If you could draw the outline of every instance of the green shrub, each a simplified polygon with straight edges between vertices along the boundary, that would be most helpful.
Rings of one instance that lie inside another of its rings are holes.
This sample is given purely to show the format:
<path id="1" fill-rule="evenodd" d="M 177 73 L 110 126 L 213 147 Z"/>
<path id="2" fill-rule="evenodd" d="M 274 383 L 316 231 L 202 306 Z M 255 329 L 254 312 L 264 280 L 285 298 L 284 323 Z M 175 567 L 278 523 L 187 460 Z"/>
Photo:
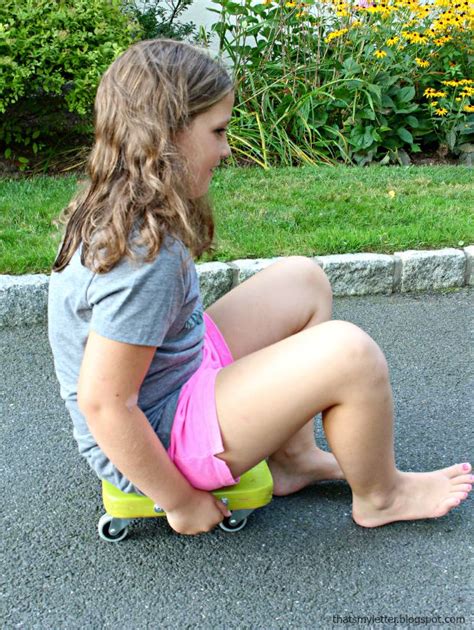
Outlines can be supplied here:
<path id="1" fill-rule="evenodd" d="M 127 0 L 124 6 L 124 10 L 128 12 L 135 18 L 142 28 L 142 39 L 167 38 L 182 40 L 196 41 L 199 36 L 196 32 L 197 28 L 195 24 L 191 22 L 184 23 L 179 22 L 180 15 L 192 5 L 194 0 L 167 0 L 167 3 L 162 0 Z"/>
<path id="2" fill-rule="evenodd" d="M 29 160 L 20 154 L 36 154 L 45 146 L 55 142 L 64 143 L 66 133 L 90 134 L 93 102 L 97 85 L 101 75 L 114 59 L 141 35 L 138 24 L 121 10 L 122 3 L 118 0 L 3 0 L 0 9 L 0 139 L 5 157 L 19 156 L 25 166 Z"/>

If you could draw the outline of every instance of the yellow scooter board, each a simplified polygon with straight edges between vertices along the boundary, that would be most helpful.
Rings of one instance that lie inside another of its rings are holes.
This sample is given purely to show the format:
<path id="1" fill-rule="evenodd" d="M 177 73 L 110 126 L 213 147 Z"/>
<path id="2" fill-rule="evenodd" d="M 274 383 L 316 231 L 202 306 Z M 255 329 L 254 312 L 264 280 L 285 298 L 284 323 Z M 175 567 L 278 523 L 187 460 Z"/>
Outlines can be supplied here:
<path id="1" fill-rule="evenodd" d="M 238 484 L 221 488 L 212 492 L 215 496 L 220 499 L 226 504 L 232 515 L 219 524 L 220 528 L 227 532 L 237 532 L 245 527 L 249 515 L 256 509 L 268 504 L 272 500 L 273 482 L 267 462 L 263 461 L 242 475 Z M 152 518 L 165 516 L 165 512 L 149 498 L 140 494 L 124 493 L 108 482 L 103 479 L 102 484 L 102 492 L 103 502 L 106 512 L 99 520 L 98 527 L 99 537 L 108 542 L 121 542 L 128 534 L 128 526 L 131 520 L 141 518 Z"/>

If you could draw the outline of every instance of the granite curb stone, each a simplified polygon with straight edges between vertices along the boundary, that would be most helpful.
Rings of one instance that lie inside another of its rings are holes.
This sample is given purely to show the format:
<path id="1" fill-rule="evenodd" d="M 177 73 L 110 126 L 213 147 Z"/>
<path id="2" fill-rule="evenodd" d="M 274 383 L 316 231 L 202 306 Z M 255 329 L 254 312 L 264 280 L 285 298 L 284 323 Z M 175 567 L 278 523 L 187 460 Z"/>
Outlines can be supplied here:
<path id="1" fill-rule="evenodd" d="M 45 274 L 18 276 L 0 275 L 0 327 L 11 326 L 22 324 L 30 324 L 42 321 L 46 318 L 47 306 L 47 300 L 49 281 L 49 276 Z"/>
<path id="2" fill-rule="evenodd" d="M 196 265 L 197 273 L 199 281 L 204 308 L 206 308 L 213 303 L 232 288 L 234 280 L 234 271 L 229 265 L 219 262 L 212 262 L 210 263 L 204 263 Z"/>
<path id="3" fill-rule="evenodd" d="M 397 252 L 393 255 L 401 260 L 401 271 L 400 288 L 401 292 L 433 290 L 444 288 L 464 286 L 466 273 L 467 257 L 464 252 L 451 248 L 434 251 L 420 251 L 410 250 L 403 252 Z"/>
<path id="4" fill-rule="evenodd" d="M 368 253 L 356 253 L 358 254 L 333 255 L 318 257 L 314 260 L 321 265 L 331 284 L 334 295 L 390 294 L 393 292 L 395 261 L 393 256 Z"/>
<path id="5" fill-rule="evenodd" d="M 454 287 L 473 286 L 474 244 L 460 250 L 451 248 L 429 251 L 408 250 L 390 255 L 367 253 L 321 256 L 311 258 L 327 273 L 335 296 L 349 296 L 437 290 Z M 49 276 L 42 274 L 20 276 L 0 275 L 0 327 L 34 323 L 46 320 Z M 276 258 L 235 260 L 227 263 L 218 262 L 204 263 L 196 265 L 205 308 L 236 286 L 283 257 Z"/>
<path id="6" fill-rule="evenodd" d="M 234 269 L 234 286 L 236 286 L 277 261 L 285 259 L 282 257 L 274 257 L 276 258 L 264 259 L 241 259 L 229 262 L 228 264 Z"/>
<path id="7" fill-rule="evenodd" d="M 474 286 L 474 246 L 472 245 L 464 248 L 464 252 L 466 256 L 466 264 L 465 285 L 468 286 Z"/>

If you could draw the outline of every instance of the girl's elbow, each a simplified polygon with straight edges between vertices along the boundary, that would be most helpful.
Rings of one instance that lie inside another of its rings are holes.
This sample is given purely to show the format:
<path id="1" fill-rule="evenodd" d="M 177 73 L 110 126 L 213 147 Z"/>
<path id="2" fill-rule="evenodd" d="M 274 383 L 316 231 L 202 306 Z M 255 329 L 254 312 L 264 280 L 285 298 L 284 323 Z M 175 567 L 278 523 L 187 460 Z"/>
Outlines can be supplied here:
<path id="1" fill-rule="evenodd" d="M 130 412 L 132 408 L 128 404 L 128 400 L 125 404 L 122 399 L 117 396 L 105 396 L 97 392 L 87 395 L 79 390 L 77 400 L 79 409 L 86 419 L 88 425 L 94 424 L 104 418 L 116 417 L 118 415 L 122 415 L 124 411 Z M 135 402 L 136 398 L 134 395 L 133 399 Z"/>
<path id="2" fill-rule="evenodd" d="M 84 416 L 88 418 L 95 415 L 100 412 L 101 406 L 100 402 L 89 398 L 89 397 L 82 395 L 78 394 L 77 399 L 77 403 L 80 411 Z"/>
<path id="3" fill-rule="evenodd" d="M 87 392 L 79 388 L 77 395 L 77 402 L 79 409 L 84 416 L 88 419 L 97 417 L 101 415 L 106 407 L 108 407 L 107 401 L 95 393 Z"/>

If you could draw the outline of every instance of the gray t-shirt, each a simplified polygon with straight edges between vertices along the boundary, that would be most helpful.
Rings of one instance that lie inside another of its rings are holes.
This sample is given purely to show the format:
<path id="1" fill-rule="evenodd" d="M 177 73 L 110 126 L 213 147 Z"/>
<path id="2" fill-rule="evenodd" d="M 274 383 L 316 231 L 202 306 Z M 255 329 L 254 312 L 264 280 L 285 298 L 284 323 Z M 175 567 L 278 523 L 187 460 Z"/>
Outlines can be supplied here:
<path id="1" fill-rule="evenodd" d="M 158 347 L 139 392 L 138 406 L 144 412 L 163 445 L 168 449 L 172 425 L 181 388 L 197 369 L 202 361 L 202 348 L 204 333 L 203 312 L 196 269 L 188 250 L 179 240 L 167 236 L 157 257 L 150 263 L 136 263 L 124 258 L 108 273 L 96 274 L 81 264 L 79 247 L 64 271 L 51 273 L 49 288 L 48 321 L 49 338 L 61 394 L 74 423 L 74 435 L 81 453 L 100 478 L 107 480 L 125 492 L 132 492 L 137 490 L 114 466 L 97 445 L 77 404 L 77 386 L 80 368 L 89 331 L 93 330 L 104 337 L 124 343 Z"/>

